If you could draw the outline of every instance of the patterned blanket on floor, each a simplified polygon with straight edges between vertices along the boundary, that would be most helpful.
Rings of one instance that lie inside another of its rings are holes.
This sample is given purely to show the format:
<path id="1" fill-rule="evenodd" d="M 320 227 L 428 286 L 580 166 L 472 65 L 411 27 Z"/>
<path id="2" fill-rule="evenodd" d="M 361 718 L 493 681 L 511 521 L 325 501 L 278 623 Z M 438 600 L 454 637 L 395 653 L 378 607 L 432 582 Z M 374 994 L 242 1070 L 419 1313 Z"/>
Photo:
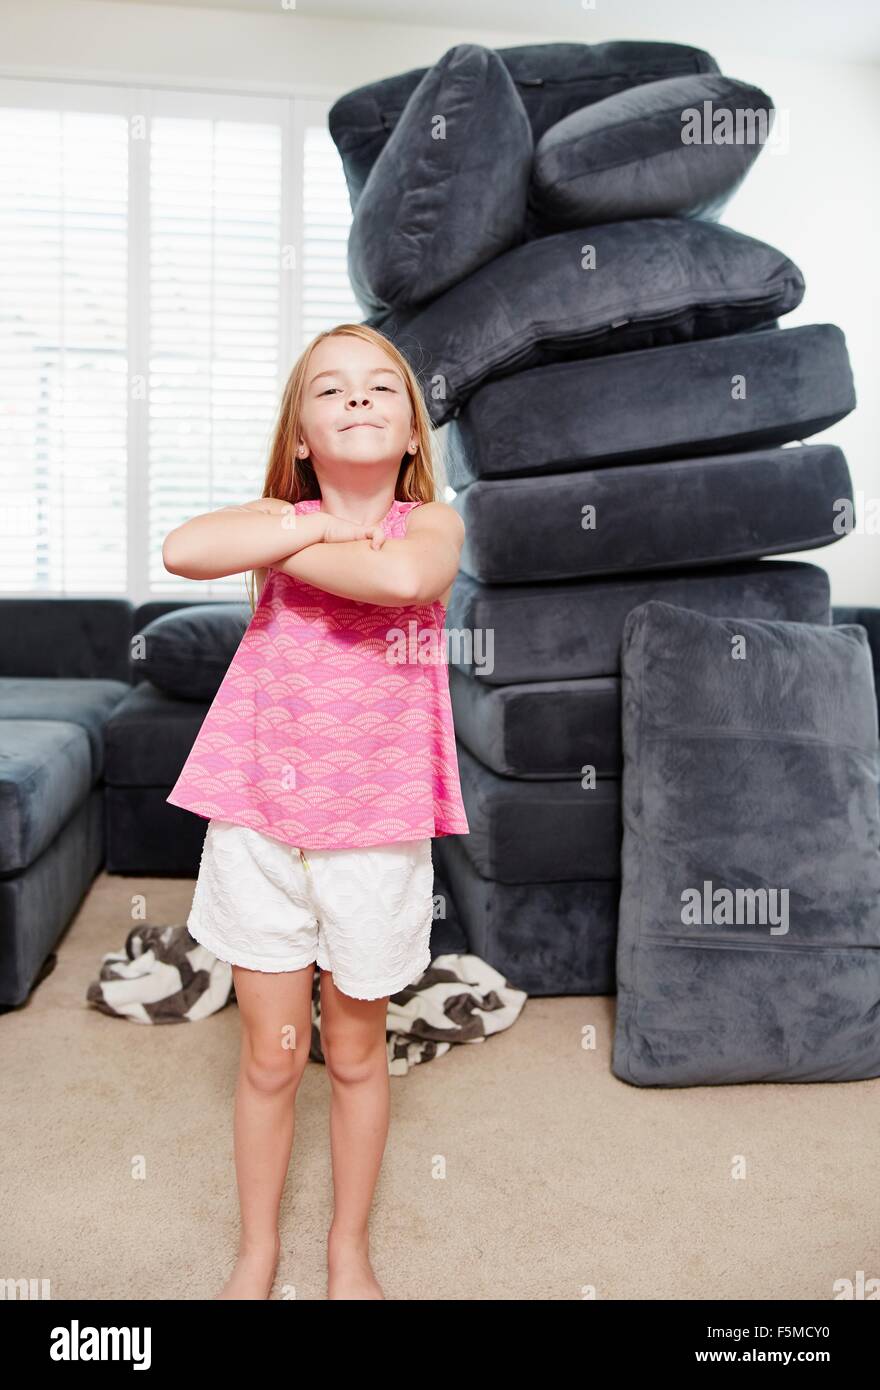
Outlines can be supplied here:
<path id="1" fill-rule="evenodd" d="M 144 925 L 131 929 L 123 950 L 103 955 L 99 978 L 90 984 L 85 998 L 103 1012 L 135 1022 L 152 1024 L 193 1022 L 219 1010 L 235 998 L 232 968 L 192 938 L 185 925 L 155 926 Z M 478 956 L 456 953 L 437 956 L 416 982 L 390 997 L 386 1025 L 389 1073 L 402 1076 L 413 1065 L 444 1055 L 453 1044 L 485 1042 L 486 1037 L 513 1025 L 528 997 L 526 992 L 508 987 L 505 978 Z M 324 1062 L 320 1037 L 320 970 L 316 967 L 313 982 L 310 1060 Z"/>

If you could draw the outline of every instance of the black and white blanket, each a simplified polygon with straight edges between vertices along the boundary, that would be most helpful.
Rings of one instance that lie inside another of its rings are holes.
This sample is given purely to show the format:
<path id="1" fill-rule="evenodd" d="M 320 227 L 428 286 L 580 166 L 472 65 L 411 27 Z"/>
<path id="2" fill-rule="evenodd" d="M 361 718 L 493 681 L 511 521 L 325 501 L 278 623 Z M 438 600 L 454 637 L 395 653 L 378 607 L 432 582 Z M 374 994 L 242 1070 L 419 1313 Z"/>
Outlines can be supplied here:
<path id="1" fill-rule="evenodd" d="M 99 978 L 90 984 L 85 998 L 103 1012 L 135 1022 L 153 1024 L 195 1022 L 221 1009 L 235 998 L 232 968 L 191 937 L 185 925 L 154 926 L 144 925 L 131 929 L 123 950 L 103 955 Z M 437 956 L 416 982 L 390 997 L 386 1027 L 389 1073 L 402 1076 L 413 1065 L 441 1056 L 454 1044 L 483 1043 L 488 1036 L 513 1025 L 528 996 L 524 991 L 511 988 L 500 974 L 478 956 L 456 953 Z M 313 984 L 310 1060 L 324 1062 L 320 1036 L 320 972 L 316 966 Z"/>

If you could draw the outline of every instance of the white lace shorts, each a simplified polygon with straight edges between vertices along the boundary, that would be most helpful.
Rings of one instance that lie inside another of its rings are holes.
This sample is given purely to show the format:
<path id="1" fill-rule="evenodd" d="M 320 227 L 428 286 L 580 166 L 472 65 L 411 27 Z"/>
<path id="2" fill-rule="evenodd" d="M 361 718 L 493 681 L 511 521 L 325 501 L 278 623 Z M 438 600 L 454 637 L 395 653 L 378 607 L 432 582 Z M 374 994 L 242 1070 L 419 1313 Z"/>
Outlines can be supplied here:
<path id="1" fill-rule="evenodd" d="M 335 987 L 354 998 L 371 999 L 393 994 L 416 980 L 429 965 L 434 873 L 430 838 L 357 849 L 301 849 L 229 821 L 209 820 L 192 905 L 186 925 L 191 935 L 220 959 L 250 969 L 268 972 L 296 971 L 316 961 L 320 969 L 332 972 Z"/>

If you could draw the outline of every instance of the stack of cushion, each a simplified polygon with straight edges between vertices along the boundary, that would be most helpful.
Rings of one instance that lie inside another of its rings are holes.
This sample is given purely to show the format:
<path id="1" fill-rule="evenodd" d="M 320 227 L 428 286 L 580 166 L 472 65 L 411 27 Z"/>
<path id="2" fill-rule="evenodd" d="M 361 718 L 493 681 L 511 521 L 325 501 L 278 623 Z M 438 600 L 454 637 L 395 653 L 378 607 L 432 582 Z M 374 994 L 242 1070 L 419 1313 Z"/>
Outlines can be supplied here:
<path id="1" fill-rule="evenodd" d="M 822 625 L 831 623 L 828 577 L 821 568 L 804 562 L 760 560 L 727 566 L 545 585 L 489 586 L 460 575 L 453 590 L 447 615 L 450 684 L 458 743 L 458 761 L 470 835 L 435 840 L 435 858 L 449 881 L 473 949 L 534 994 L 613 993 L 620 873 L 620 643 L 626 617 L 631 610 L 653 598 L 720 616 L 728 613 Z"/>
<path id="2" fill-rule="evenodd" d="M 543 45 L 496 51 L 469 44 L 452 49 L 434 66 L 342 97 L 329 117 L 353 199 L 350 276 L 367 318 L 403 351 L 422 376 L 430 416 L 445 430 L 449 475 L 468 533 L 447 615 L 450 673 L 463 794 L 472 833 L 434 842 L 474 950 L 532 994 L 603 993 L 614 991 L 622 844 L 621 641 L 629 613 L 649 603 L 712 617 L 828 628 L 831 617 L 828 577 L 818 565 L 771 557 L 831 544 L 842 536 L 839 511 L 853 501 L 848 466 L 837 446 L 802 442 L 851 412 L 856 402 L 844 336 L 830 323 L 783 329 L 778 320 L 802 302 L 802 272 L 783 252 L 716 221 L 762 148 L 772 124 L 773 102 L 758 87 L 722 74 L 709 54 L 676 44 Z"/>

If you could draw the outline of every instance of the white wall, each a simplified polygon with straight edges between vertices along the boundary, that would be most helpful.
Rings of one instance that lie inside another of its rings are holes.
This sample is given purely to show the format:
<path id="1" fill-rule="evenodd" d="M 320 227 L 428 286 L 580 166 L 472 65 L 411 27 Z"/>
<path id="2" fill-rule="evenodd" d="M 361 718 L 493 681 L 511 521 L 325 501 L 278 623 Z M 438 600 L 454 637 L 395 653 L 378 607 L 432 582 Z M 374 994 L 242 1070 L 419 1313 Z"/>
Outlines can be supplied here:
<path id="1" fill-rule="evenodd" d="M 846 336 L 855 382 L 858 405 L 851 415 L 807 442 L 828 441 L 840 445 L 847 457 L 855 489 L 880 508 L 880 409 L 877 323 L 880 312 L 877 254 L 880 226 L 876 144 L 880 130 L 880 69 L 871 66 L 794 64 L 754 55 L 712 50 L 724 73 L 754 81 L 774 99 L 780 131 L 787 117 L 788 132 L 778 151 L 768 144 L 723 214 L 724 223 L 783 250 L 802 270 L 807 287 L 800 306 L 780 320 L 782 327 L 827 322 L 838 324 Z M 797 555 L 821 565 L 830 574 L 834 604 L 880 604 L 880 534 L 859 533 L 858 508 L 855 531 L 832 545 Z"/>
<path id="2" fill-rule="evenodd" d="M 784 250 L 803 270 L 807 287 L 802 305 L 781 323 L 835 322 L 845 331 L 860 404 L 850 417 L 814 439 L 830 439 L 845 450 L 856 490 L 880 500 L 880 407 L 874 384 L 878 374 L 876 324 L 878 311 L 878 186 L 874 175 L 880 119 L 880 71 L 876 66 L 826 62 L 796 62 L 733 48 L 720 36 L 715 43 L 705 7 L 694 0 L 694 33 L 674 37 L 710 50 L 725 73 L 758 83 L 771 95 L 787 128 L 788 149 L 766 148 L 723 216 L 724 223 Z M 2 19 L 4 41 L 0 74 L 227 87 L 252 91 L 281 90 L 333 97 L 363 83 L 435 61 L 454 43 L 468 41 L 498 46 L 551 41 L 555 34 L 314 20 L 285 9 L 265 13 L 86 0 L 31 0 L 15 4 L 3 2 Z M 831 575 L 833 603 L 880 604 L 880 537 L 856 532 L 830 546 L 801 555 L 823 566 Z M 594 41 L 625 36 L 597 11 L 588 36 Z M 641 37 L 666 40 L 660 7 L 656 28 Z"/>

